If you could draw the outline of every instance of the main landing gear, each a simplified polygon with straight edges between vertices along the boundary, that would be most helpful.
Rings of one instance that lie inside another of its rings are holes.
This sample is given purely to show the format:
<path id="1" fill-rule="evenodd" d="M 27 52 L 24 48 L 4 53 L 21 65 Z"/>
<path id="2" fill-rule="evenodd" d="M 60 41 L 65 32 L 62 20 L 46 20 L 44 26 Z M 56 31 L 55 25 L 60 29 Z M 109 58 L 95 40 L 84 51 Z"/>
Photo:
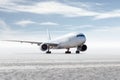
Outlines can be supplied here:
<path id="1" fill-rule="evenodd" d="M 65 54 L 71 54 L 70 48 L 67 48 L 67 51 L 65 51 Z M 78 54 L 80 53 L 80 50 L 79 49 L 81 48 L 77 47 L 77 49 L 75 53 Z M 51 52 L 48 47 L 48 51 L 47 49 L 46 54 L 51 54 Z"/>
<path id="2" fill-rule="evenodd" d="M 71 54 L 71 51 L 69 51 L 70 49 L 68 47 L 67 51 L 64 52 L 67 54 Z M 75 53 L 78 54 L 81 52 L 77 49 Z"/>
<path id="3" fill-rule="evenodd" d="M 47 51 L 46 54 L 51 54 L 51 51 Z"/>
<path id="4" fill-rule="evenodd" d="M 69 51 L 70 49 L 68 47 L 67 51 L 64 52 L 67 54 L 71 54 L 71 51 Z M 75 53 L 78 54 L 80 53 L 79 49 L 78 47 Z"/>
<path id="5" fill-rule="evenodd" d="M 67 54 L 71 54 L 71 50 L 70 52 L 68 47 L 67 51 L 64 52 Z"/>
<path id="6" fill-rule="evenodd" d="M 79 54 L 80 52 L 81 46 L 77 46 L 76 54 Z"/>
<path id="7" fill-rule="evenodd" d="M 47 49 L 46 54 L 51 54 L 51 52 L 48 47 L 48 51 Z"/>
<path id="8" fill-rule="evenodd" d="M 78 50 L 76 50 L 76 54 L 79 54 L 81 52 Z"/>

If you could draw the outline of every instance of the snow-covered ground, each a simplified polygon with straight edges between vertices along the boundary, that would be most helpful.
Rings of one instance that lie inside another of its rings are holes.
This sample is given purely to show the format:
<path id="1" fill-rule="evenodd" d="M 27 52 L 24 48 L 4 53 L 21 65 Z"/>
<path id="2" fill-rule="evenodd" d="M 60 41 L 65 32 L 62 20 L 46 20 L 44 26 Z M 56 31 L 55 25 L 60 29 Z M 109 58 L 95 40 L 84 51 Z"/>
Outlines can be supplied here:
<path id="1" fill-rule="evenodd" d="M 73 54 L 64 54 L 64 51 L 66 50 L 55 50 L 51 51 L 54 53 L 50 54 L 45 54 L 45 53 L 40 51 L 38 46 L 34 45 L 26 44 L 23 45 L 19 43 L 11 43 L 1 42 L 0 45 L 0 80 L 120 80 L 120 52 L 119 48 L 98 48 L 88 47 L 88 49 L 87 51 L 80 54 L 76 54 L 74 53 L 75 49 L 71 49 L 72 53 Z"/>
<path id="2" fill-rule="evenodd" d="M 119 80 L 120 78 L 120 62 L 83 62 L 67 63 L 60 63 L 59 62 L 49 63 L 51 62 L 47 63 L 36 62 L 28 63 L 25 62 L 21 63 L 4 63 L 4 62 L 0 64 L 0 80 Z"/>

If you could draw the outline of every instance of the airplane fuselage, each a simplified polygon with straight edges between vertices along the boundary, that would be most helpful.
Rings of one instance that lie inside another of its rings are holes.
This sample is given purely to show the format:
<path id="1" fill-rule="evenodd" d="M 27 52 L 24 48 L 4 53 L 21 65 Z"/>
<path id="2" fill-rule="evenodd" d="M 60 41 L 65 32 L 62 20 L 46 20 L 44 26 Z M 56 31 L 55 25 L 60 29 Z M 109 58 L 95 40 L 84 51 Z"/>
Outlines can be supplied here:
<path id="1" fill-rule="evenodd" d="M 76 47 L 85 43 L 86 42 L 86 38 L 85 36 L 86 35 L 80 34 L 84 36 L 79 36 L 77 38 L 76 34 L 68 34 L 70 35 L 66 35 L 62 37 L 55 40 L 54 41 L 54 42 L 58 42 L 58 47 L 57 45 L 56 49 L 71 48 Z"/>

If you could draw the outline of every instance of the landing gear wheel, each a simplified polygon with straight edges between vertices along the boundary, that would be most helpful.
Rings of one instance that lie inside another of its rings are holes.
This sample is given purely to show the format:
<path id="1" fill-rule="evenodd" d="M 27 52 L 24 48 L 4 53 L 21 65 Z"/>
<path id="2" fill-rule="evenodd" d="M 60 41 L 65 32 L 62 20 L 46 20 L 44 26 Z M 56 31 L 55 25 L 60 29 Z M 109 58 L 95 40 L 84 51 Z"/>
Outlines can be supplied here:
<path id="1" fill-rule="evenodd" d="M 69 54 L 71 53 L 71 51 L 67 51 L 64 53 Z"/>
<path id="2" fill-rule="evenodd" d="M 76 54 L 79 54 L 80 52 L 81 51 L 76 51 Z"/>
<path id="3" fill-rule="evenodd" d="M 47 51 L 46 54 L 51 54 L 51 51 Z"/>

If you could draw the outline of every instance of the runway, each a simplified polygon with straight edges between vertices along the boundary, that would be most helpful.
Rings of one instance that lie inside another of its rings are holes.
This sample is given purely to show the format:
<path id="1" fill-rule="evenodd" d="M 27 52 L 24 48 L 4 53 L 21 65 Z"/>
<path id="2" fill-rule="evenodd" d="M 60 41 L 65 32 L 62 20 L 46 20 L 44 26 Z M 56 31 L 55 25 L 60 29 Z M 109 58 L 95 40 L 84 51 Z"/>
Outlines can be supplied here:
<path id="1" fill-rule="evenodd" d="M 120 78 L 120 61 L 118 60 L 81 60 L 83 59 L 75 60 L 63 59 L 63 60 L 59 58 L 60 59 L 38 59 L 40 60 L 34 59 L 27 59 L 23 58 L 25 59 L 12 59 L 8 60 L 2 59 L 0 61 L 0 80 L 119 80 Z M 67 56 L 70 57 L 70 55 Z"/>
<path id="2" fill-rule="evenodd" d="M 83 62 L 85 63 L 15 63 L 5 64 L 1 64 L 0 71 L 0 80 L 119 80 L 120 78 L 120 66 L 119 62 L 114 63 L 110 62 L 106 63 L 102 62 L 103 63 L 95 63 L 85 62 L 87 63 Z"/>
<path id="3" fill-rule="evenodd" d="M 57 53 L 54 51 L 52 51 L 52 54 L 48 54 L 42 53 L 35 47 L 33 48 L 32 46 L 34 45 L 29 45 L 28 48 L 22 46 L 18 47 L 19 45 L 16 47 L 17 46 L 13 46 L 13 48 L 8 48 L 12 46 L 8 44 L 7 48 L 3 46 L 0 46 L 0 80 L 120 80 L 120 55 L 118 51 L 117 50 L 111 51 L 110 50 L 112 49 L 105 49 L 101 50 L 97 49 L 88 49 L 88 53 L 87 51 L 80 54 L 75 54 L 74 51 L 74 49 L 72 54 L 64 54 L 64 50 L 57 51 Z M 100 51 L 106 51 L 102 53 Z"/>

